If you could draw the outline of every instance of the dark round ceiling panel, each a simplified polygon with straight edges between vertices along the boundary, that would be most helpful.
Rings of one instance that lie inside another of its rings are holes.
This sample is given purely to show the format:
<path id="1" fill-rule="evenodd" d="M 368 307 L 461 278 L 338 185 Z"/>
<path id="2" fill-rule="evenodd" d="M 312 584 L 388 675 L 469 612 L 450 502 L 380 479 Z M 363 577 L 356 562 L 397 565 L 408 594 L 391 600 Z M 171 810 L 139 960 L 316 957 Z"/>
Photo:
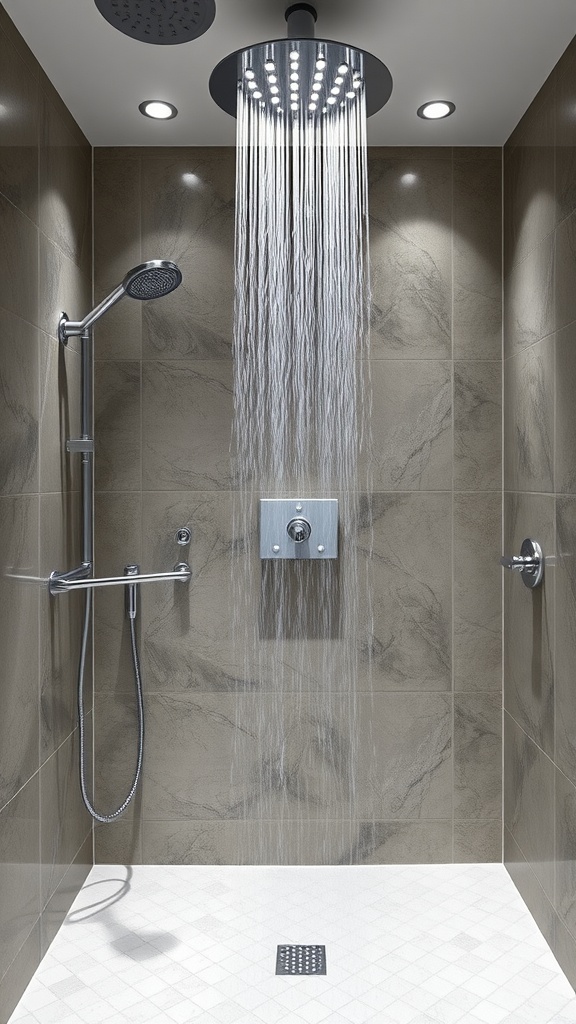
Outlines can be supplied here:
<path id="1" fill-rule="evenodd" d="M 96 7 L 107 21 L 114 27 L 126 35 L 139 41 L 157 45 L 170 45 L 188 42 L 197 38 L 206 32 L 213 22 L 215 15 L 215 0 L 95 0 Z"/>

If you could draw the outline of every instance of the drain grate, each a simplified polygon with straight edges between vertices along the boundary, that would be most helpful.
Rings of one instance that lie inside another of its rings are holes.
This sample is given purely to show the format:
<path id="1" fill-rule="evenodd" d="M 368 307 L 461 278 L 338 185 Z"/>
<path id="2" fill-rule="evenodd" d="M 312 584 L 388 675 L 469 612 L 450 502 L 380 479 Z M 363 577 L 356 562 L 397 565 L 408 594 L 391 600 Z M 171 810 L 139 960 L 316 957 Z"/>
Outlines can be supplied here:
<path id="1" fill-rule="evenodd" d="M 276 975 L 326 975 L 326 954 L 324 945 L 277 945 Z"/>

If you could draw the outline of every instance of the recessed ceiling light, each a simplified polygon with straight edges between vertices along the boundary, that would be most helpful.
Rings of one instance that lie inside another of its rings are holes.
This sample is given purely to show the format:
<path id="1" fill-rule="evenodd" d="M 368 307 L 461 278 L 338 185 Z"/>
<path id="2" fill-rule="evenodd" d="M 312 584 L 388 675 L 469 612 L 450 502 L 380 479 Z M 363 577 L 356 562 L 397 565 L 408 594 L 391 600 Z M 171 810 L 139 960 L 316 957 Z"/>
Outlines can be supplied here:
<path id="1" fill-rule="evenodd" d="M 155 119 L 167 120 L 176 117 L 178 111 L 176 107 L 171 104 L 164 101 L 156 100 L 144 101 L 139 105 L 139 111 L 146 116 Z"/>
<path id="2" fill-rule="evenodd" d="M 420 118 L 427 119 L 442 119 L 452 114 L 456 110 L 455 105 L 452 101 L 438 100 L 436 101 L 429 101 L 418 108 L 417 114 Z"/>

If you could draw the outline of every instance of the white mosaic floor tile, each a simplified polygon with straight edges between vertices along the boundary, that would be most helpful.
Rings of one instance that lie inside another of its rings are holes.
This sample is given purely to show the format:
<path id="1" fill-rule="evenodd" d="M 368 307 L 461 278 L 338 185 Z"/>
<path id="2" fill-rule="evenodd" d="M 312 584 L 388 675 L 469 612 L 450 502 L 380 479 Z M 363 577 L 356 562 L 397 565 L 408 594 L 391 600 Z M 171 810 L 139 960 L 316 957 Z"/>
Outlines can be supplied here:
<path id="1" fill-rule="evenodd" d="M 416 865 L 324 868 L 152 867 L 95 867 L 12 1017 L 10 1024 L 156 1024 L 254 1024 L 576 1024 L 576 997 L 502 865 Z M 326 976 L 275 976 L 276 945 L 302 943 L 326 945 Z"/>

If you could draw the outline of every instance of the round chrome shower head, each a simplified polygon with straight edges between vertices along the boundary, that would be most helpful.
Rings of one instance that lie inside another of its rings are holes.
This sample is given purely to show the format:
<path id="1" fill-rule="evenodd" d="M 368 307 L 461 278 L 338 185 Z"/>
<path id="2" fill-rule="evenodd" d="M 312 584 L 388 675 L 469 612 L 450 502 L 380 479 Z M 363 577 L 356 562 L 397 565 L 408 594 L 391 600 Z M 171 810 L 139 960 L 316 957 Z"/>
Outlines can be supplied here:
<path id="1" fill-rule="evenodd" d="M 122 283 L 123 290 L 132 298 L 143 300 L 154 299 L 168 294 L 180 285 L 182 278 L 181 272 L 177 265 L 172 262 L 163 260 L 154 260 L 142 264 L 129 271 Z"/>
<path id="2" fill-rule="evenodd" d="M 105 19 L 114 27 L 123 33 L 139 41 L 160 45 L 167 45 L 183 43 L 196 39 L 209 29 L 215 17 L 215 0 L 95 0 L 96 6 Z"/>
<path id="3" fill-rule="evenodd" d="M 347 44 L 314 36 L 315 8 L 309 3 L 294 3 L 285 11 L 289 34 L 287 38 L 266 41 L 231 53 L 218 64 L 210 76 L 209 87 L 213 99 L 224 110 L 236 118 L 239 91 L 244 92 L 253 102 L 278 114 L 300 114 L 305 111 L 311 117 L 330 114 L 353 101 L 354 97 L 361 92 L 365 94 L 367 116 L 374 114 L 389 100 L 392 90 L 392 77 L 387 67 L 373 54 Z"/>

